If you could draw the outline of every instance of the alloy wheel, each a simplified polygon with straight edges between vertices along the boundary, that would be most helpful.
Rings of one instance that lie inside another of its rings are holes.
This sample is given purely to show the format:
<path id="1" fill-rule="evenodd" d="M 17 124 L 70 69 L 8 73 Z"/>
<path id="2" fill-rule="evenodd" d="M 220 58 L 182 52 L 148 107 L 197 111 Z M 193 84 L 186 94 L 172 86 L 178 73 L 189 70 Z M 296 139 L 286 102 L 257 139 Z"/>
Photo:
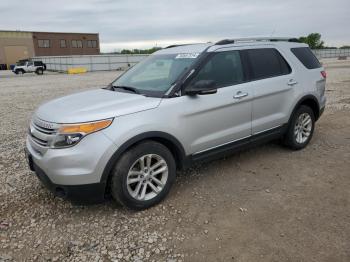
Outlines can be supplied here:
<path id="1" fill-rule="evenodd" d="M 129 170 L 127 177 L 127 188 L 129 193 L 133 198 L 137 200 L 146 201 L 151 199 L 157 196 L 164 188 L 168 179 L 168 166 L 165 160 L 160 156 L 156 154 L 148 154 L 144 155 L 135 161 Z"/>
<path id="2" fill-rule="evenodd" d="M 311 116 L 307 113 L 303 113 L 301 114 L 300 114 L 296 122 L 294 129 L 294 133 L 295 139 L 297 143 L 301 144 L 305 143 L 310 136 L 311 135 L 312 127 L 312 121 Z"/>

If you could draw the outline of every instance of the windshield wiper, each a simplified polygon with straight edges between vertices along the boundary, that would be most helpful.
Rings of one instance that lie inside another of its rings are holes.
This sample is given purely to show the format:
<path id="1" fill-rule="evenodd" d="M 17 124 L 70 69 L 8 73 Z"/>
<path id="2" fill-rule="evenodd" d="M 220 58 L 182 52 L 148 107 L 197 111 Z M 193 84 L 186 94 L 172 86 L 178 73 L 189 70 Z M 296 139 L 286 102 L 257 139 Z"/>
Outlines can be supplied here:
<path id="1" fill-rule="evenodd" d="M 133 92 L 133 93 L 140 94 L 139 90 L 136 88 L 128 86 L 117 86 L 111 85 L 111 86 L 115 92 L 116 89 L 121 89 Z"/>

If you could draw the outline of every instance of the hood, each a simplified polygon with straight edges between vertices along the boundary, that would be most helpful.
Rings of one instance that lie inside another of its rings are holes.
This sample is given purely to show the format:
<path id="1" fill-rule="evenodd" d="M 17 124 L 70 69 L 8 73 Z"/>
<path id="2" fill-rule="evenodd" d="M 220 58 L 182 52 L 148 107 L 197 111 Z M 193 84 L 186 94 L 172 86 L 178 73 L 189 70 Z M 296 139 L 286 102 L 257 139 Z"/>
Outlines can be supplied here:
<path id="1" fill-rule="evenodd" d="M 56 123 L 74 123 L 91 121 L 105 119 L 130 114 L 155 108 L 160 104 L 161 98 L 154 98 L 130 93 L 118 92 L 102 89 L 82 92 L 59 98 L 48 102 L 40 106 L 35 113 L 37 117 L 43 120 Z"/>

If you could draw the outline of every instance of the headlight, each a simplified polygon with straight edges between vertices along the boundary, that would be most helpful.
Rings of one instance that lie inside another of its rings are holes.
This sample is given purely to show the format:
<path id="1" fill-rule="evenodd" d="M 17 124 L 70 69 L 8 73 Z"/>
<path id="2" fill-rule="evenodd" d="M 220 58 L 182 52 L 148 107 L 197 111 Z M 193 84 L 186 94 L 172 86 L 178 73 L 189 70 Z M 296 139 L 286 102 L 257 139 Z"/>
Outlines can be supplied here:
<path id="1" fill-rule="evenodd" d="M 63 124 L 59 129 L 56 137 L 53 144 L 53 148 L 59 148 L 72 146 L 78 143 L 81 139 L 89 134 L 99 131 L 106 128 L 111 125 L 113 119 L 109 119 L 105 120 L 91 122 L 72 124 Z"/>

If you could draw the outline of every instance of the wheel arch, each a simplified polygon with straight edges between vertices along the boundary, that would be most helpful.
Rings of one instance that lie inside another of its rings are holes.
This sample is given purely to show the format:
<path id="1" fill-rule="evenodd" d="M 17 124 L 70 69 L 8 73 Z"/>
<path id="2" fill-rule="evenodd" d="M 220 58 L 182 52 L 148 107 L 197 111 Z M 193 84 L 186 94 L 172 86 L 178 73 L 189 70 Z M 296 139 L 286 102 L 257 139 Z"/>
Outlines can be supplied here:
<path id="1" fill-rule="evenodd" d="M 294 114 L 297 109 L 302 105 L 305 105 L 311 108 L 314 113 L 315 119 L 315 121 L 317 121 L 320 115 L 320 108 L 319 103 L 317 99 L 314 95 L 306 95 L 299 100 L 294 107 L 294 108 L 290 116 L 289 121 L 290 123 L 290 120 Z"/>
<path id="2" fill-rule="evenodd" d="M 185 151 L 181 143 L 173 136 L 167 133 L 158 131 L 151 131 L 144 133 L 140 134 L 130 139 L 121 145 L 112 156 L 107 163 L 102 174 L 100 183 L 105 183 L 106 187 L 110 178 L 110 175 L 115 165 L 124 152 L 126 152 L 128 149 L 137 144 L 147 140 L 147 141 L 152 140 L 160 143 L 167 147 L 170 150 L 174 157 L 177 167 L 182 168 L 186 165 L 187 160 L 186 156 Z"/>

